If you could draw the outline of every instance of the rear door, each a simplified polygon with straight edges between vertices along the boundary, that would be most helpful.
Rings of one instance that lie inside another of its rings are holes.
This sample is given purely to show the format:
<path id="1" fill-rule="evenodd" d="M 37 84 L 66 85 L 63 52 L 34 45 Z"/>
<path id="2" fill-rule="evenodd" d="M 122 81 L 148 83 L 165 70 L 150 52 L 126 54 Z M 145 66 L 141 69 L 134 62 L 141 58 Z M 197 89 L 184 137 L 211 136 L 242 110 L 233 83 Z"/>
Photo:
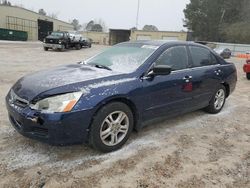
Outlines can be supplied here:
<path id="1" fill-rule="evenodd" d="M 160 56 L 156 61 L 154 65 L 166 65 L 170 66 L 173 70 L 170 75 L 158 76 L 152 78 L 145 78 L 143 81 L 143 88 L 144 92 L 143 98 L 145 102 L 144 105 L 145 110 L 143 116 L 143 120 L 147 120 L 161 116 L 169 116 L 173 115 L 187 111 L 190 107 L 190 102 L 192 99 L 192 91 L 188 87 L 191 78 L 189 76 L 191 72 L 191 69 L 189 69 L 189 59 L 186 46 L 175 46 L 167 49 Z"/>
<path id="2" fill-rule="evenodd" d="M 214 92 L 221 82 L 223 74 L 222 70 L 220 69 L 220 65 L 216 58 L 209 49 L 198 46 L 189 46 L 189 50 L 192 61 L 192 67 L 191 72 L 193 88 L 193 96 L 192 105 L 195 109 L 196 108 L 202 107 L 207 106 Z"/>

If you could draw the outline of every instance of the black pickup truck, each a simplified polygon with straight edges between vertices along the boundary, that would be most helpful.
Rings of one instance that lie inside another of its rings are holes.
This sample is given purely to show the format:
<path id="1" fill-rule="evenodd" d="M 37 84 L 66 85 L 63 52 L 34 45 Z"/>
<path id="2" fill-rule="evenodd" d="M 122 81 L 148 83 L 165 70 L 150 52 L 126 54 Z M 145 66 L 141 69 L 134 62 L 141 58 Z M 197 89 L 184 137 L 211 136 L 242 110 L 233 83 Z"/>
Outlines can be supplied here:
<path id="1" fill-rule="evenodd" d="M 80 50 L 84 45 L 82 39 L 83 38 L 78 36 L 80 35 L 75 36 L 70 33 L 66 31 L 53 31 L 51 34 L 44 39 L 43 44 L 44 50 L 47 51 L 50 49 L 58 50 L 62 51 L 66 49 L 73 48 Z"/>

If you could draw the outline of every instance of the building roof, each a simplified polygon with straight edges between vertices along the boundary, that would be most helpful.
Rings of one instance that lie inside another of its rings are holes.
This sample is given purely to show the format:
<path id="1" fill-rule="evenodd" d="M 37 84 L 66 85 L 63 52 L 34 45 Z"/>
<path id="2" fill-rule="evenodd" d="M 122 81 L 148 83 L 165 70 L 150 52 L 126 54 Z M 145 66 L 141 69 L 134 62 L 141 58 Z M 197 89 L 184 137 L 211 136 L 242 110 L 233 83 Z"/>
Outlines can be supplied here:
<path id="1" fill-rule="evenodd" d="M 21 9 L 25 11 L 32 12 L 30 13 L 36 14 L 40 16 L 44 16 L 46 18 L 59 21 L 64 23 L 67 24 L 72 25 L 69 23 L 64 21 L 54 18 L 48 16 L 42 15 L 36 12 L 22 7 L 16 6 L 11 6 L 0 4 L 0 8 L 2 5 L 2 7 L 6 7 L 11 8 Z"/>

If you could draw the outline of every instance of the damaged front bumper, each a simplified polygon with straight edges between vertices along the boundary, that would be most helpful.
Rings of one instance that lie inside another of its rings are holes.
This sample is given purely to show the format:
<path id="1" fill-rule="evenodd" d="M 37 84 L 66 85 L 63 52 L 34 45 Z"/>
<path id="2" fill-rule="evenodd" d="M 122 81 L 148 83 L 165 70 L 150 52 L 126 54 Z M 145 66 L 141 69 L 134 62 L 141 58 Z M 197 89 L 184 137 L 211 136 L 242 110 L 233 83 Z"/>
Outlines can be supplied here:
<path id="1" fill-rule="evenodd" d="M 16 104 L 10 102 L 7 95 L 6 100 L 6 104 L 10 121 L 14 128 L 22 135 L 26 137 L 30 138 L 53 145 L 67 145 L 84 143 L 88 143 L 88 131 L 91 121 L 92 114 L 92 110 L 86 110 L 74 112 L 63 113 L 43 114 L 37 111 L 33 110 L 28 106 L 24 107 L 17 106 Z"/>

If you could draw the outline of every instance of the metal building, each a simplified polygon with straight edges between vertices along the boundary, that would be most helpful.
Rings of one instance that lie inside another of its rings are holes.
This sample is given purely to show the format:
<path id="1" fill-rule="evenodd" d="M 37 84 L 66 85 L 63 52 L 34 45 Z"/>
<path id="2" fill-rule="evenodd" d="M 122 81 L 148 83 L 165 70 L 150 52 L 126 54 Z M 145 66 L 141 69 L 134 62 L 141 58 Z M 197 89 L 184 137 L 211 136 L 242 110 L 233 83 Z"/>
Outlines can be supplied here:
<path id="1" fill-rule="evenodd" d="M 187 39 L 187 32 L 169 31 L 147 31 L 139 30 L 135 30 L 131 32 L 130 40 L 167 40 L 182 41 L 186 41 Z"/>
<path id="2" fill-rule="evenodd" d="M 109 45 L 109 33 L 105 32 L 101 32 L 89 31 L 83 31 L 81 32 L 80 32 L 83 36 L 88 38 L 92 39 L 93 43 L 96 44 L 105 45 Z"/>
<path id="3" fill-rule="evenodd" d="M 109 34 L 109 44 L 112 45 L 123 42 L 128 41 L 130 40 L 131 30 L 119 29 L 110 29 Z"/>
<path id="4" fill-rule="evenodd" d="M 55 30 L 73 30 L 73 26 L 69 23 L 46 16 L 41 15 L 33 11 L 28 10 L 24 8 L 14 6 L 10 6 L 0 5 L 0 28 L 7 29 L 22 31 L 26 31 L 28 34 L 28 40 L 43 40 L 48 34 L 48 32 Z"/>
<path id="5" fill-rule="evenodd" d="M 129 40 L 133 41 L 138 40 L 169 40 L 182 41 L 186 41 L 187 39 L 187 32 L 169 31 L 151 31 L 137 30 L 133 30 L 115 29 L 110 29 L 109 36 L 109 44 L 112 45 L 122 42 L 129 41 Z"/>

